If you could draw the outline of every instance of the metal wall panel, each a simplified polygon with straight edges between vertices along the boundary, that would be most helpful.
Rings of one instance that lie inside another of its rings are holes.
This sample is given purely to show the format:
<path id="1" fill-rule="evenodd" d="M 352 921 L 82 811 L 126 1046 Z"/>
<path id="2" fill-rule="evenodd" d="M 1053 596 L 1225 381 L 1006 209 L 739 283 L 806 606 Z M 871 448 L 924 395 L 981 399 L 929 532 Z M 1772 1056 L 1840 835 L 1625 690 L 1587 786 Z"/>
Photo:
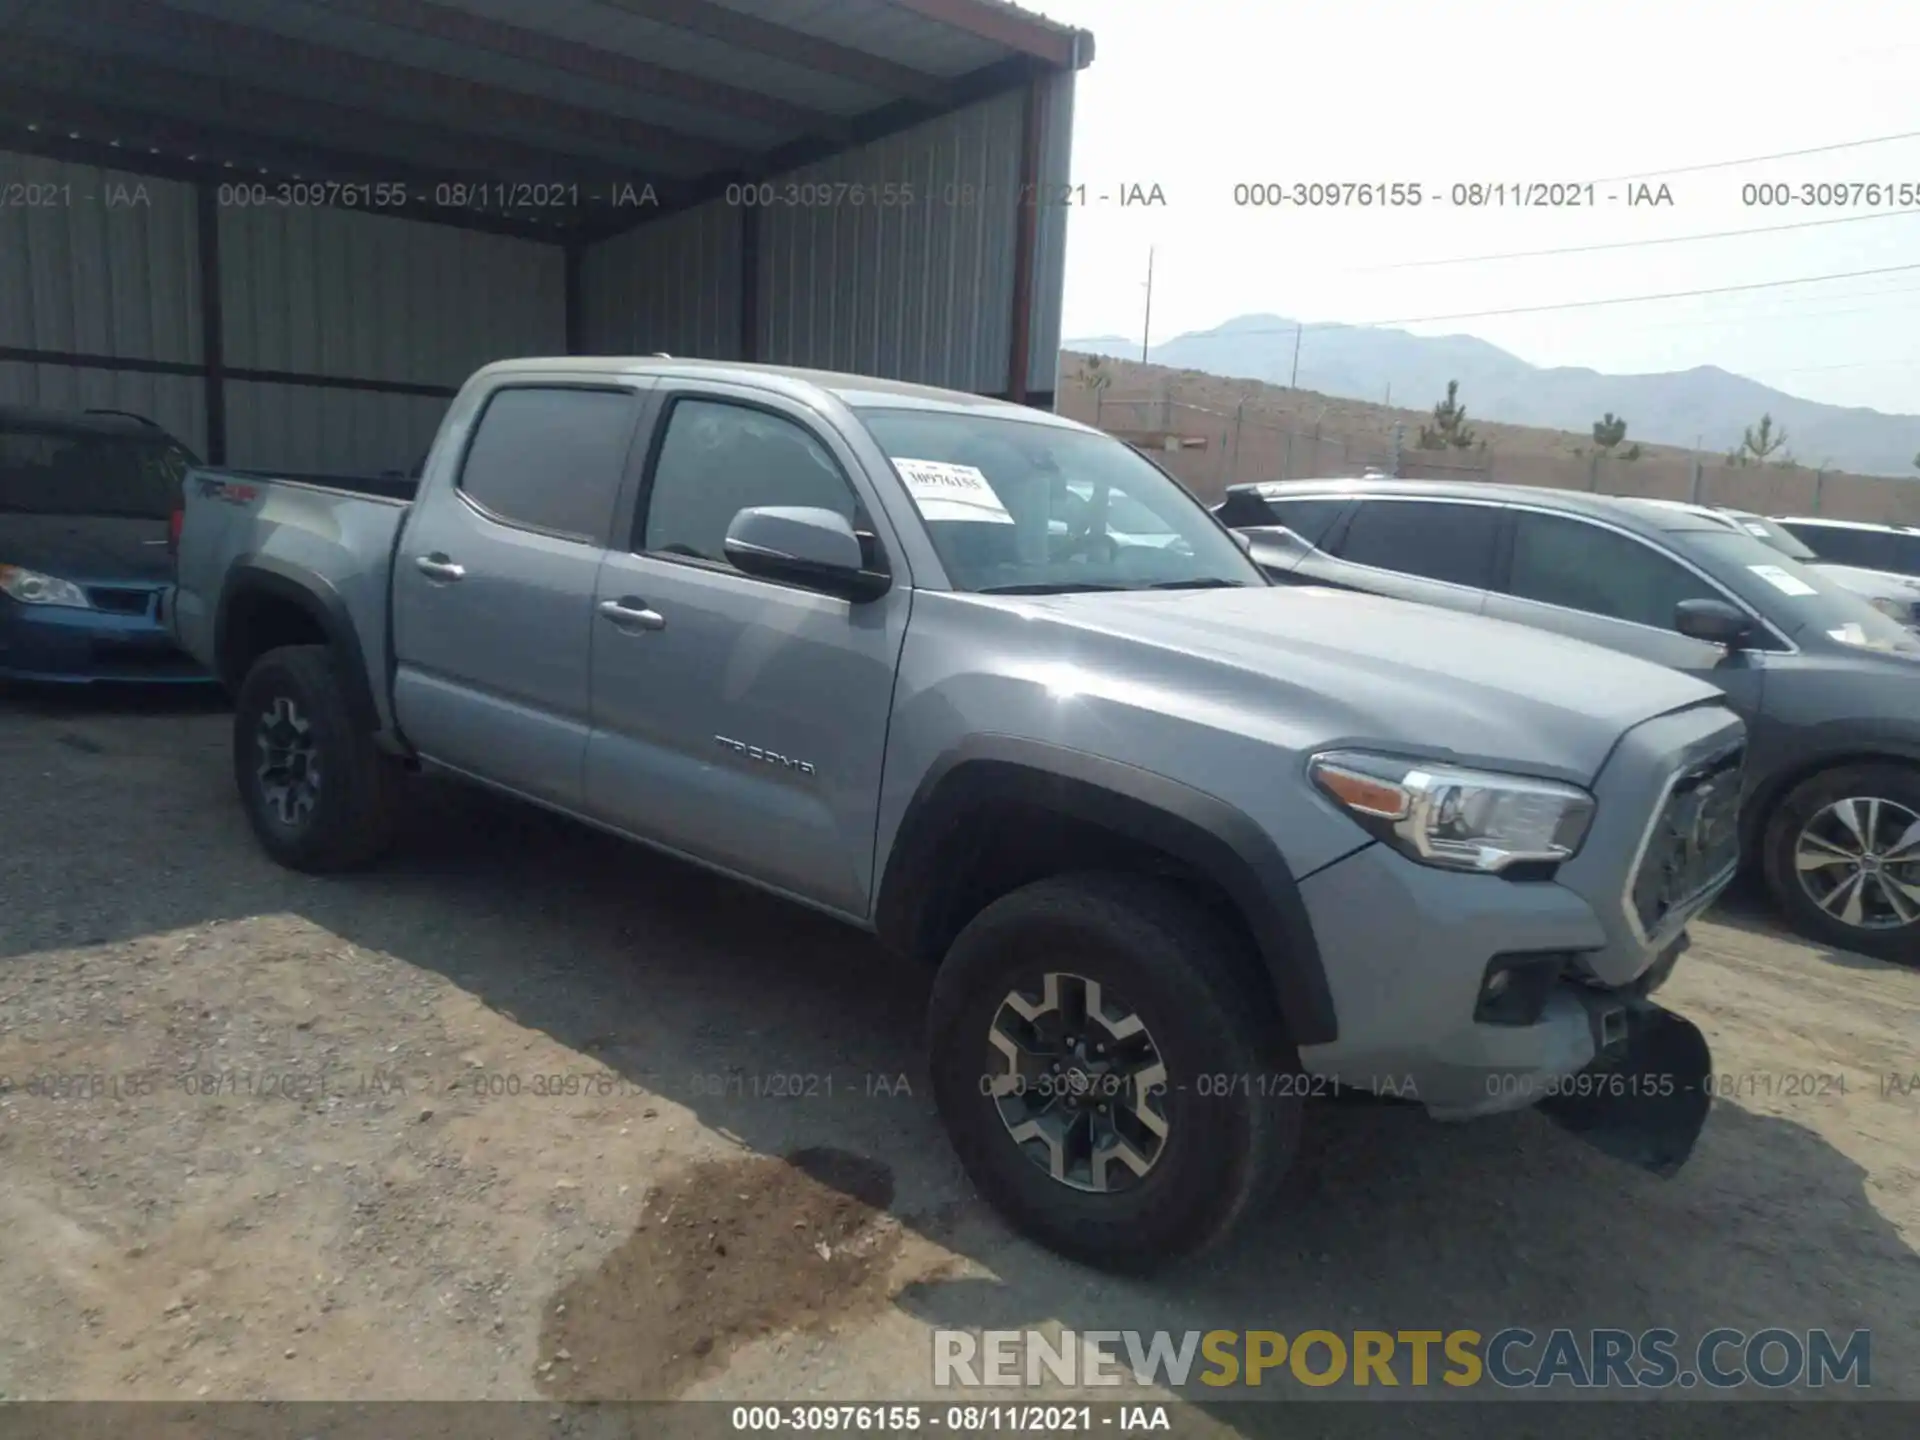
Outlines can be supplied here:
<path id="1" fill-rule="evenodd" d="M 1030 394 L 1058 392 L 1068 225 L 1074 206 L 1043 206 L 1038 213 L 1031 300 L 1027 386 Z M 1043 194 L 1057 194 L 1071 182 L 1072 128 L 1076 73 L 1066 70 L 1050 77 L 1043 83 L 1039 177 Z M 1103 188 L 1113 177 L 1097 177 Z"/>
<path id="2" fill-rule="evenodd" d="M 772 205 L 762 214 L 758 354 L 763 360 L 877 374 L 975 392 L 1006 391 L 1023 98 L 1012 92 L 784 177 L 776 185 L 816 186 L 905 184 L 912 186 L 913 204 L 891 207 L 841 198 L 826 204 Z"/>
<path id="3" fill-rule="evenodd" d="M 756 353 L 758 360 L 877 374 L 988 394 L 1007 391 L 1023 95 L 1012 93 L 770 181 L 776 202 L 760 207 Z M 715 358 L 738 356 L 741 208 L 721 200 L 592 246 L 583 263 L 582 286 L 588 347 L 602 353 L 655 351 Z M 1044 210 L 1036 253 L 1029 389 L 1052 390 L 1060 328 L 1066 216 L 1057 210 Z M 1042 178 L 1064 184 L 1070 149 L 1072 78 L 1049 81 L 1042 149 Z M 873 204 L 871 188 L 889 185 L 911 188 L 911 205 Z"/>
<path id="4" fill-rule="evenodd" d="M 206 455 L 204 383 L 198 376 L 116 371 L 60 365 L 0 362 L 0 405 L 14 405 L 70 411 L 104 408 L 132 411 L 156 422 L 202 457 Z"/>
<path id="5" fill-rule="evenodd" d="M 559 246 L 339 209 L 226 206 L 220 212 L 224 360 L 228 367 L 455 386 L 485 362 L 510 357 L 565 352 L 564 259 Z"/>
<path id="6" fill-rule="evenodd" d="M 674 356 L 735 360 L 741 353 L 741 210 L 721 201 L 650 223 L 588 249 L 583 259 L 581 277 L 585 348 L 600 354 L 646 354 L 662 350 Z"/>
<path id="7" fill-rule="evenodd" d="M 17 153 L 0 152 L 0 185 L 9 186 L 8 204 L 0 205 L 0 346 L 199 364 L 199 281 L 195 195 L 191 185 Z"/>
<path id="8" fill-rule="evenodd" d="M 229 464 L 241 468 L 358 474 L 409 469 L 427 449 L 450 401 L 435 397 L 229 380 L 226 389 Z"/>

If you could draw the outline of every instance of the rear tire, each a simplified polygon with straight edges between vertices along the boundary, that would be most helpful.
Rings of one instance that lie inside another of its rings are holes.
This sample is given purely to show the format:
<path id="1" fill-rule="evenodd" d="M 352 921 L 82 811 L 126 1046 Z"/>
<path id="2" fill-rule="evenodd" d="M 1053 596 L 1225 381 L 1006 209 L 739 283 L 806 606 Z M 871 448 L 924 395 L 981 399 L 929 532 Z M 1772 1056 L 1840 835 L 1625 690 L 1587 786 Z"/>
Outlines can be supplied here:
<path id="1" fill-rule="evenodd" d="M 330 873 L 361 868 L 379 857 L 391 843 L 401 767 L 397 759 L 380 751 L 367 727 L 357 722 L 334 654 L 325 646 L 299 645 L 270 650 L 253 665 L 236 693 L 233 744 L 235 776 L 246 812 L 260 844 L 278 864 L 307 873 Z"/>
<path id="2" fill-rule="evenodd" d="M 1826 944 L 1909 966 L 1920 962 L 1920 829 L 1914 829 L 1910 846 L 1898 843 L 1911 827 L 1920 827 L 1920 771 L 1898 764 L 1868 764 L 1825 771 L 1804 781 L 1776 806 L 1765 827 L 1761 857 L 1764 876 L 1771 894 L 1797 933 Z"/>
<path id="3" fill-rule="evenodd" d="M 1136 875 L 1082 874 L 1037 881 L 988 905 L 957 937 L 937 974 L 930 1006 L 930 1059 L 935 1100 L 959 1157 L 977 1189 L 1020 1231 L 1060 1254 L 1101 1269 L 1138 1274 L 1220 1243 L 1275 1190 L 1297 1151 L 1303 1098 L 1297 1058 L 1258 978 L 1257 961 L 1229 928 L 1173 885 Z M 1042 1033 L 1050 1028 L 1072 1039 L 1101 1041 L 1106 1058 L 1090 1064 Z M 1019 1094 L 989 1092 L 1017 1068 L 1026 1076 Z M 1105 1094 L 1117 1102 L 1100 1111 L 1096 1102 Z M 1063 1062 L 1073 1086 L 1056 1077 Z"/>

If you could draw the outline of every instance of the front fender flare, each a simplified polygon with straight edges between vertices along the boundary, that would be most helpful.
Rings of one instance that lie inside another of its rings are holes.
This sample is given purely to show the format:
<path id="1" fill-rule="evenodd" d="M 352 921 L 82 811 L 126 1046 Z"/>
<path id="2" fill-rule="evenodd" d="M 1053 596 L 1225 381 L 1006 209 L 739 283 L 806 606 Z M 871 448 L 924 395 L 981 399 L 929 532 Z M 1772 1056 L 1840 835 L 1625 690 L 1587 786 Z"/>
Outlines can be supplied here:
<path id="1" fill-rule="evenodd" d="M 935 918 L 924 900 L 937 890 L 942 846 L 971 809 L 1003 801 L 1037 804 L 1158 850 L 1217 882 L 1237 906 L 1252 934 L 1279 1010 L 1298 1044 L 1327 1044 L 1339 1038 L 1333 999 L 1297 878 L 1273 840 L 1241 810 L 1219 798 L 1141 768 L 1075 750 L 1012 737 L 984 736 L 968 740 L 930 766 L 907 807 L 887 860 L 874 911 L 875 928 L 884 942 L 906 953 L 923 953 L 925 928 Z"/>

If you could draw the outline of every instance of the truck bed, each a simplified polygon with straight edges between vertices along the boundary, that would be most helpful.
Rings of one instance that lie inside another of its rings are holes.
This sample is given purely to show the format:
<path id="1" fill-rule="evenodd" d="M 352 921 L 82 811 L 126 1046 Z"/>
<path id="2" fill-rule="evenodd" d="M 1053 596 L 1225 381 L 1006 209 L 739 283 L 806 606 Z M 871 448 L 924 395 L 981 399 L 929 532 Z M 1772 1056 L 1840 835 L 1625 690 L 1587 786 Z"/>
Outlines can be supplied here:
<path id="1" fill-rule="evenodd" d="M 197 467 L 193 473 L 299 486 L 410 503 L 417 490 L 419 479 L 388 471 L 378 475 L 313 472 L 288 472 L 222 467 Z"/>
<path id="2" fill-rule="evenodd" d="M 418 482 L 410 477 L 290 473 L 194 466 L 184 478 L 184 510 L 177 543 L 174 596 L 167 610 L 176 644 L 218 674 L 219 611 L 227 586 L 247 578 L 285 581 L 312 594 L 328 596 L 338 613 L 326 618 L 344 635 L 352 635 L 367 651 L 362 658 L 371 675 L 385 674 L 386 602 L 393 551 Z"/>

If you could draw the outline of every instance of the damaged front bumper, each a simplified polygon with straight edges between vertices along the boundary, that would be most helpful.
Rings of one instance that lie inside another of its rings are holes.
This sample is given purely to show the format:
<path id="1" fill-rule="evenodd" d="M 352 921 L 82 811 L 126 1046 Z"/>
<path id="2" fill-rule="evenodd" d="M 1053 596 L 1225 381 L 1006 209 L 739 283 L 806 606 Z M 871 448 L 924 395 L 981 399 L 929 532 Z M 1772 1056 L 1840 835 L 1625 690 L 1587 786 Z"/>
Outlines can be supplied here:
<path id="1" fill-rule="evenodd" d="M 1695 1024 L 1642 997 L 1593 1004 L 1589 1011 L 1595 1027 L 1595 1059 L 1587 1068 L 1565 1077 L 1537 1082 L 1545 1092 L 1536 1105 L 1543 1115 L 1606 1154 L 1669 1178 L 1687 1162 L 1711 1109 L 1711 1051 L 1703 1034 Z"/>

